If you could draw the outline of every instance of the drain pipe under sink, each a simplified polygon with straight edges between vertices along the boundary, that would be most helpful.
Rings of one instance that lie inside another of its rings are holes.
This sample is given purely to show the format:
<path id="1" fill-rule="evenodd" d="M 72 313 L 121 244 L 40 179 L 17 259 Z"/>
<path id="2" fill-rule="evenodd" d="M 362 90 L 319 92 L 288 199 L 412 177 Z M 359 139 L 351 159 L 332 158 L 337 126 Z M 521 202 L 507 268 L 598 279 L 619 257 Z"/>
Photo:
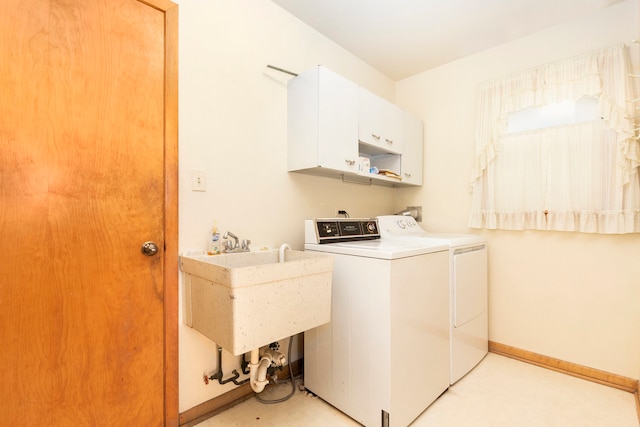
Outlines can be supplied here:
<path id="1" fill-rule="evenodd" d="M 268 366 L 269 368 L 271 362 L 270 358 L 263 357 L 261 360 L 259 354 L 259 349 L 255 349 L 251 351 L 251 359 L 249 367 L 250 371 L 250 383 L 251 387 L 254 392 L 258 393 L 262 392 L 269 381 L 266 378 L 266 374 Z"/>
<path id="2" fill-rule="evenodd" d="M 269 349 L 265 350 L 261 358 L 259 354 L 259 349 L 255 349 L 251 351 L 251 360 L 249 365 L 250 371 L 250 381 L 251 387 L 254 392 L 259 393 L 263 391 L 265 387 L 269 382 L 266 378 L 267 370 L 273 362 L 276 366 L 283 366 L 286 362 L 286 357 L 282 354 L 280 352 Z"/>

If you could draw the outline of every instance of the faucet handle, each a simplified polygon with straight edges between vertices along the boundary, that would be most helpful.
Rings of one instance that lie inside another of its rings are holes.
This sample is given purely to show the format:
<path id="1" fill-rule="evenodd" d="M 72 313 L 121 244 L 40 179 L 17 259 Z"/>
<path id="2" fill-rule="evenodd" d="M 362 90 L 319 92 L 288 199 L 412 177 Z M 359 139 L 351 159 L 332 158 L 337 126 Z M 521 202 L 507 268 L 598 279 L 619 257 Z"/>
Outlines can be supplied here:
<path id="1" fill-rule="evenodd" d="M 242 249 L 248 251 L 249 249 L 249 245 L 251 244 L 251 240 L 244 239 L 243 241 L 242 239 Z"/>

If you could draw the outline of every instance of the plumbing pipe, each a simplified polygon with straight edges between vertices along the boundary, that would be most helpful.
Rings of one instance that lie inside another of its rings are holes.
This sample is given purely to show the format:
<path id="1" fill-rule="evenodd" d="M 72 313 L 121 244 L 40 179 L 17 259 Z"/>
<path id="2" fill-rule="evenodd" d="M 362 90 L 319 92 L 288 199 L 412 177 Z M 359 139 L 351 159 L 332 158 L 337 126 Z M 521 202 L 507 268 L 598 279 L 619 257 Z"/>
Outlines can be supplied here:
<path id="1" fill-rule="evenodd" d="M 258 388 L 255 384 L 257 376 L 257 371 L 259 363 L 259 349 L 251 350 L 250 362 L 249 366 L 250 374 L 250 384 L 253 391 L 260 392 L 256 390 Z M 263 385 L 260 391 L 265 387 Z"/>
<path id="2" fill-rule="evenodd" d="M 217 346 L 218 355 L 217 362 L 218 367 L 217 372 L 210 376 L 205 375 L 204 378 L 205 384 L 208 384 L 208 380 L 217 380 L 219 384 L 223 385 L 229 383 L 227 382 L 232 382 L 236 385 L 242 385 L 249 381 L 250 378 L 245 378 L 244 380 L 238 381 L 240 374 L 235 370 L 232 371 L 233 376 L 223 380 L 224 374 L 222 368 L 222 347 Z M 243 374 L 247 374 L 250 372 L 245 372 L 244 366 L 243 368 Z M 244 354 L 243 356 L 243 363 L 244 361 Z"/>
<path id="3" fill-rule="evenodd" d="M 263 391 L 265 387 L 269 382 L 266 378 L 268 369 L 272 363 L 278 366 L 282 366 L 286 363 L 287 359 L 285 355 L 276 350 L 266 349 L 263 353 L 261 358 L 259 354 L 259 349 L 251 350 L 251 362 L 249 366 L 250 370 L 250 383 L 254 392 L 259 393 Z"/>
<path id="4" fill-rule="evenodd" d="M 271 355 L 267 354 L 260 359 L 259 349 L 255 349 L 251 351 L 250 374 L 250 381 L 251 387 L 254 392 L 259 393 L 263 391 L 265 387 L 269 382 L 266 378 L 267 370 L 272 361 Z"/>
<path id="5" fill-rule="evenodd" d="M 287 395 L 281 398 L 273 399 L 272 400 L 266 399 L 262 399 L 259 394 L 255 396 L 256 400 L 264 404 L 274 404 L 283 402 L 290 399 L 294 395 L 296 391 L 296 383 L 293 372 L 291 363 L 289 363 L 289 372 L 291 384 L 291 392 Z M 292 342 L 294 338 L 292 335 L 289 339 L 287 354 L 287 359 L 291 361 Z"/>
<path id="6" fill-rule="evenodd" d="M 397 212 L 394 215 L 410 216 L 414 218 L 415 219 L 417 219 L 418 214 L 418 210 L 414 207 L 409 207 L 405 209 L 405 210 Z"/>
<path id="7" fill-rule="evenodd" d="M 270 348 L 268 348 L 263 352 L 263 356 L 267 355 L 268 354 L 272 360 L 275 366 L 283 366 L 287 363 L 287 359 L 285 355 L 278 351 Z"/>
<path id="8" fill-rule="evenodd" d="M 291 250 L 291 246 L 286 243 L 285 243 L 281 245 L 279 251 L 279 261 L 280 263 L 284 263 L 285 261 L 285 250 L 287 249 Z"/>
<path id="9" fill-rule="evenodd" d="M 272 361 L 270 355 L 266 355 L 268 356 L 263 356 L 260 360 L 259 365 L 257 371 L 257 377 L 255 383 L 256 387 L 260 390 L 253 389 L 257 392 L 261 392 L 264 388 L 269 382 L 266 378 L 268 369 L 270 366 Z"/>

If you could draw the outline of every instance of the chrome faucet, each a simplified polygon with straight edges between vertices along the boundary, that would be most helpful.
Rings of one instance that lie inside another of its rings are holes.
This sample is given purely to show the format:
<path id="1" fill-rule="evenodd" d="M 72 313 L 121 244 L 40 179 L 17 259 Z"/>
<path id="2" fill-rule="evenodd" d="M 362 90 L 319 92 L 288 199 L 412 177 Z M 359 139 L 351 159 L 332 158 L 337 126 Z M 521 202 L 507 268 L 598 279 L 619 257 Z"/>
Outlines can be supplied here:
<path id="1" fill-rule="evenodd" d="M 242 240 L 242 247 L 240 244 L 239 239 L 236 235 L 229 231 L 226 231 L 223 236 L 224 239 L 229 239 L 229 238 L 233 239 L 233 242 L 229 240 L 225 243 L 224 248 L 224 252 L 228 253 L 241 252 L 249 252 L 250 248 L 249 246 L 251 242 L 250 240 Z"/>
<path id="2" fill-rule="evenodd" d="M 228 231 L 224 233 L 223 238 L 226 239 L 232 238 L 233 239 L 235 243 L 227 242 L 230 244 L 231 248 L 231 249 L 235 249 L 239 247 L 239 239 L 236 235 L 229 231 Z"/>

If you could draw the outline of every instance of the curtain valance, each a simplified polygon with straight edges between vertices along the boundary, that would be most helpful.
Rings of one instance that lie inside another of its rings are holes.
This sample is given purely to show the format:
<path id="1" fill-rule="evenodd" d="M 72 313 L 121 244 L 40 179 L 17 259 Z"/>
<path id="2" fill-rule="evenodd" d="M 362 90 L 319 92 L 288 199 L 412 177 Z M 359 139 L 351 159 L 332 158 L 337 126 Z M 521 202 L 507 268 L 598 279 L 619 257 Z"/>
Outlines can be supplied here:
<path id="1" fill-rule="evenodd" d="M 633 169 L 640 165 L 640 144 L 634 137 L 633 108 L 627 100 L 632 98 L 627 83 L 629 71 L 626 47 L 622 44 L 616 46 L 549 64 L 520 73 L 487 82 L 481 86 L 479 93 L 478 121 L 476 131 L 476 156 L 471 175 L 472 184 L 482 175 L 487 166 L 496 156 L 499 137 L 505 133 L 508 114 L 529 108 L 569 101 L 576 101 L 583 97 L 598 97 L 600 114 L 619 135 L 619 149 L 623 155 L 618 167 L 618 173 L 623 183 L 628 182 Z"/>

